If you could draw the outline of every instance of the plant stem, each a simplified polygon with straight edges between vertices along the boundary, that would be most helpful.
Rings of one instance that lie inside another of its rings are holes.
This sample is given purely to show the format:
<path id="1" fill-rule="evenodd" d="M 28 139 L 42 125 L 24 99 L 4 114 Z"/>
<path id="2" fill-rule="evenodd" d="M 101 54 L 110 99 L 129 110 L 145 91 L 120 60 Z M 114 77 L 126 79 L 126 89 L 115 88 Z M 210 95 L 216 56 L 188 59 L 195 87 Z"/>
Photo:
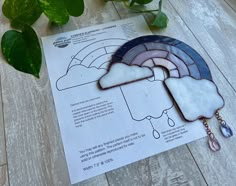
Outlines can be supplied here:
<path id="1" fill-rule="evenodd" d="M 142 10 L 130 8 L 132 10 L 136 11 L 136 13 L 147 13 L 152 12 L 159 11 L 159 9 L 147 10 Z"/>
<path id="2" fill-rule="evenodd" d="M 162 10 L 162 0 L 160 0 L 159 3 L 159 9 L 161 13 Z"/>
<path id="3" fill-rule="evenodd" d="M 132 7 L 131 7 L 127 1 L 123 1 L 125 7 L 126 7 L 131 10 L 135 11 L 135 13 L 146 13 L 159 11 L 159 9 L 146 10 L 142 10 L 138 8 Z"/>

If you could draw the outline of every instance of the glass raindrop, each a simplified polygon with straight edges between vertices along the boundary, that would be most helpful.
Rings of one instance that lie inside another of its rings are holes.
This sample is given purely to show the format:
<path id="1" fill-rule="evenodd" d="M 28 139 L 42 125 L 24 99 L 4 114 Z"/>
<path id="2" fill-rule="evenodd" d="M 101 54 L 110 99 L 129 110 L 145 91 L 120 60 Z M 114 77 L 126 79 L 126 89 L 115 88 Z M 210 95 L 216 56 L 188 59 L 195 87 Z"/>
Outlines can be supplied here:
<path id="1" fill-rule="evenodd" d="M 218 141 L 215 137 L 211 138 L 210 136 L 208 143 L 211 150 L 215 152 L 220 150 L 221 148 L 221 147 Z"/>
<path id="2" fill-rule="evenodd" d="M 233 133 L 230 127 L 226 124 L 221 124 L 220 126 L 220 130 L 222 134 L 225 138 L 229 138 L 229 137 L 233 136 Z"/>

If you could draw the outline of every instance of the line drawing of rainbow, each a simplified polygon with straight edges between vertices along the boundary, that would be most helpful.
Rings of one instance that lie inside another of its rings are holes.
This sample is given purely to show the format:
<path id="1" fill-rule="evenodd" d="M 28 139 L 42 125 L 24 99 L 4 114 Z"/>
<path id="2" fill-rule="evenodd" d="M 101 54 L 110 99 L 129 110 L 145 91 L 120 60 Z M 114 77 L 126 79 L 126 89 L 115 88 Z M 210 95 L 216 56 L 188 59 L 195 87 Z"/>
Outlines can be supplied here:
<path id="1" fill-rule="evenodd" d="M 106 72 L 111 59 L 111 57 L 115 50 L 127 41 L 126 39 L 118 38 L 108 38 L 110 39 L 105 39 L 93 42 L 81 49 L 74 55 L 72 56 L 68 66 L 66 70 L 65 74 L 58 78 L 56 82 L 56 88 L 60 91 L 66 90 L 80 86 L 82 86 L 88 84 L 97 82 L 98 79 Z M 77 77 L 76 74 L 77 73 L 83 70 L 80 69 L 83 69 L 89 71 L 92 75 L 91 77 L 85 78 L 84 78 L 83 82 L 79 82 L 79 80 L 73 80 L 72 76 L 73 77 Z M 67 80 L 63 81 L 71 74 L 69 73 L 72 73 L 71 78 Z M 93 73 L 90 72 L 93 71 Z"/>
<path id="2" fill-rule="evenodd" d="M 114 52 L 116 49 L 127 41 L 126 39 L 116 38 L 108 38 L 110 39 L 105 39 L 94 42 L 81 49 L 80 51 L 73 56 L 71 61 L 67 69 L 67 73 L 73 66 L 78 64 L 83 65 L 89 68 L 90 67 L 95 67 L 99 69 L 103 68 L 106 69 L 107 69 L 106 64 L 110 62 L 110 57 Z"/>

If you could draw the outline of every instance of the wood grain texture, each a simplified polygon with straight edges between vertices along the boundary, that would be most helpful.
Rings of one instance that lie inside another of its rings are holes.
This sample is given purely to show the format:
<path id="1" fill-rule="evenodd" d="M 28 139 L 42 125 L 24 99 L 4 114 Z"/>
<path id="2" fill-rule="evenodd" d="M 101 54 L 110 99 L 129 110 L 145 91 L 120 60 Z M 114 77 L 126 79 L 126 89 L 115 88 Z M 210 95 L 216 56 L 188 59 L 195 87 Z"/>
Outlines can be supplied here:
<path id="1" fill-rule="evenodd" d="M 107 183 L 107 179 L 105 175 L 106 174 L 101 174 L 103 175 L 100 175 L 90 179 L 84 181 L 76 184 L 73 185 L 75 186 L 109 186 L 108 181 Z"/>
<path id="2" fill-rule="evenodd" d="M 235 149 L 232 149 L 233 144 L 235 144 L 235 136 L 227 140 L 222 137 L 218 129 L 218 124 L 215 118 L 210 121 L 210 127 L 212 127 L 214 132 L 219 139 L 222 146 L 222 150 L 220 152 L 214 153 L 209 150 L 207 146 L 207 138 L 203 139 L 193 142 L 188 145 L 203 175 L 206 180 L 208 185 L 235 185 L 236 179 L 233 175 L 235 175 L 236 167 L 235 161 L 232 159 L 235 157 L 236 153 Z M 234 113 L 236 102 L 236 95 L 234 89 L 231 87 L 226 79 L 215 64 L 216 62 L 211 60 L 215 58 L 214 55 L 220 55 L 217 53 L 210 53 L 214 56 L 209 56 L 209 48 L 202 48 L 204 44 L 198 42 L 202 39 L 197 40 L 195 37 L 195 32 L 199 31 L 196 25 L 189 31 L 189 25 L 186 26 L 184 21 L 182 19 L 177 13 L 173 7 L 170 3 L 166 2 L 164 5 L 164 11 L 168 14 L 169 20 L 169 24 L 167 29 L 159 31 L 153 28 L 152 31 L 157 34 L 165 35 L 176 38 L 183 41 L 194 48 L 198 52 L 203 56 L 210 68 L 214 79 L 221 93 L 225 99 L 226 104 L 225 108 L 221 110 L 222 115 L 231 126 L 235 132 L 235 128 L 233 125 L 236 118 Z M 123 7 L 117 6 L 118 12 L 122 12 L 121 15 L 127 15 L 126 11 L 123 11 Z M 153 16 L 148 14 L 145 16 L 148 22 L 152 22 Z M 218 38 L 217 42 L 225 43 L 227 40 L 222 39 L 226 36 L 222 36 Z M 155 2 L 149 8 L 155 8 L 154 6 Z M 186 6 L 184 10 L 189 10 Z M 198 19 L 198 24 L 201 24 Z M 173 2 L 178 2 L 174 1 L 170 1 Z M 219 41 L 220 38 L 222 41 Z M 235 67 L 233 70 L 235 71 Z"/>
<path id="3" fill-rule="evenodd" d="M 236 11 L 236 1 L 234 0 L 225 0 L 229 5 L 233 10 L 234 8 L 235 13 Z"/>
<path id="4" fill-rule="evenodd" d="M 0 186 L 9 186 L 8 179 L 7 167 L 5 164 L 4 166 L 0 166 Z"/>
<path id="5" fill-rule="evenodd" d="M 235 167 L 235 163 L 232 158 L 235 156 L 236 151 L 234 149 L 230 149 L 235 141 L 235 137 L 227 140 L 222 137 L 219 132 L 218 128 L 218 124 L 215 118 L 210 121 L 210 126 L 212 127 L 214 132 L 218 138 L 222 146 L 222 150 L 217 153 L 213 153 L 206 148 L 206 140 L 204 139 L 191 143 L 189 146 L 206 180 L 209 185 L 233 185 L 236 180 L 234 176 L 236 170 Z M 233 122 L 236 119 L 234 114 L 235 106 L 236 96 L 235 92 L 224 77 L 215 64 L 219 64 L 212 60 L 217 53 L 213 53 L 209 56 L 211 49 L 204 47 L 204 51 L 202 48 L 206 42 L 197 37 L 198 41 L 195 40 L 190 32 L 185 31 L 184 33 L 177 32 L 178 35 L 181 36 L 181 40 L 185 41 L 187 43 L 192 46 L 201 54 L 208 64 L 212 72 L 213 78 L 217 85 L 226 102 L 226 105 L 222 111 L 221 110 L 223 116 L 233 129 L 235 132 L 235 127 L 233 126 Z M 193 34 L 196 36 L 195 32 L 199 31 L 192 29 Z M 199 44 L 198 42 L 199 40 L 201 43 Z M 223 39 L 222 43 L 225 42 Z M 181 29 L 177 29 L 178 31 Z"/>
<path id="6" fill-rule="evenodd" d="M 234 132 L 236 128 L 234 122 L 236 118 L 234 111 L 236 107 L 236 94 L 235 89 L 231 87 L 228 81 L 229 80 L 235 79 L 234 73 L 236 69 L 235 65 L 230 64 L 234 62 L 226 59 L 233 58 L 234 53 L 230 53 L 229 51 L 235 50 L 235 43 L 233 49 L 232 46 L 236 39 L 236 35 L 231 35 L 231 40 L 228 35 L 235 30 L 235 25 L 231 24 L 231 25 L 226 32 L 218 32 L 215 26 L 212 29 L 211 33 L 209 29 L 209 34 L 207 34 L 201 25 L 204 25 L 204 21 L 199 22 L 199 18 L 194 16 L 193 13 L 189 14 L 193 9 L 186 8 L 190 6 L 187 1 L 171 1 L 171 2 L 190 29 L 192 33 L 185 31 L 183 40 L 192 46 L 201 54 L 208 64 L 212 72 L 213 78 L 225 100 L 225 106 L 221 112 L 223 117 L 232 128 Z M 235 175 L 236 173 L 236 162 L 233 160 L 236 155 L 236 151 L 233 147 L 236 141 L 235 135 L 229 139 L 223 138 L 219 132 L 218 123 L 215 118 L 209 122 L 222 147 L 221 152 L 213 153 L 206 148 L 207 141 L 204 139 L 191 143 L 189 146 L 194 157 L 206 180 L 209 185 L 234 185 L 236 181 Z M 214 25 L 219 25 L 221 27 L 226 27 L 225 23 L 219 24 L 219 19 L 215 19 L 214 15 L 211 24 Z M 225 5 L 221 5 L 223 9 L 221 14 L 225 15 L 232 10 L 228 9 Z M 206 11 L 210 9 L 214 5 L 213 1 L 210 7 L 205 7 L 205 10 L 200 17 L 205 15 Z M 205 1 L 192 1 L 192 3 L 202 3 L 201 5 L 208 6 Z M 196 25 L 197 19 L 200 26 L 192 26 L 194 21 Z M 191 18 L 191 21 L 187 18 L 186 11 Z M 199 33 L 201 28 L 205 35 Z M 197 40 L 197 41 L 191 36 L 193 33 Z M 208 38 L 210 34 L 213 35 L 210 39 Z M 233 20 L 231 18 L 227 21 Z M 212 48 L 208 46 L 215 46 Z M 234 85 L 233 81 L 230 82 Z M 208 26 L 204 27 L 208 29 Z M 193 6 L 197 7 L 198 5 Z M 203 45 L 204 51 L 202 48 Z"/>
<path id="7" fill-rule="evenodd" d="M 6 156 L 5 141 L 5 130 L 3 120 L 2 102 L 1 92 L 2 90 L 1 85 L 1 81 L 0 84 L 0 166 L 4 164 L 6 164 Z M 0 77 L 1 79 L 1 75 Z"/>
<path id="8" fill-rule="evenodd" d="M 31 76 L 16 71 L 5 62 L 0 52 L 0 69 L 3 100 L 3 109 L 6 133 L 9 176 L 11 185 L 70 185 L 61 139 L 45 62 L 43 64 L 40 75 L 40 80 L 35 79 Z M 236 107 L 235 79 L 233 75 L 235 68 L 235 16 L 231 8 L 223 1 L 195 1 L 177 1 L 165 2 L 164 8 L 170 19 L 168 28 L 160 31 L 152 28 L 153 33 L 174 37 L 185 42 L 194 48 L 204 57 L 210 68 L 215 81 L 226 102 L 226 106 L 221 112 L 223 116 L 235 131 L 234 121 L 236 121 L 236 117 L 233 113 Z M 132 164 L 88 180 L 75 185 L 151 185 L 207 185 L 231 185 L 235 185 L 236 164 L 235 159 L 236 154 L 235 143 L 235 137 L 227 140 L 220 136 L 216 119 L 211 119 L 210 125 L 218 138 L 222 146 L 222 151 L 213 154 L 207 147 L 206 139 L 199 140 L 188 145 L 179 147 L 172 150 Z M 123 18 L 137 15 L 126 10 L 120 4 L 116 4 L 117 12 L 110 1 L 105 6 L 103 0 L 85 0 L 86 6 L 85 14 L 79 18 L 72 18 L 66 26 L 52 27 L 44 15 L 34 26 L 40 36 L 44 36 L 76 29 L 92 25 L 119 19 L 119 16 Z M 9 28 L 9 24 L 0 11 L 0 36 Z M 6 173 L 8 168 L 4 165 L 0 169 L 0 183 L 8 184 Z M 144 15 L 148 23 L 153 19 L 153 14 Z M 150 5 L 152 9 L 157 0 Z M 234 89 L 229 85 L 228 80 L 233 85 Z"/>
<path id="9" fill-rule="evenodd" d="M 177 11 L 181 17 L 188 26 L 212 59 L 217 66 L 223 73 L 227 78 L 227 79 L 232 85 L 236 90 L 236 80 L 235 76 L 236 62 L 236 33 L 236 24 L 235 13 L 231 7 L 224 1 L 218 0 L 219 1 L 212 0 L 206 1 L 202 0 L 196 1 L 180 0 L 175 1 L 169 1 Z"/>
<path id="10" fill-rule="evenodd" d="M 10 181 L 11 185 L 66 185 L 70 185 L 69 177 L 64 155 L 63 148 L 51 92 L 50 85 L 45 63 L 43 62 L 39 80 L 29 75 L 18 72 L 4 62 L 4 58 L 0 57 L 0 68 L 4 109 L 4 113 L 7 143 L 8 165 Z M 81 17 L 80 22 L 73 18 L 65 27 L 52 27 L 46 20 L 44 15 L 34 26 L 40 36 L 43 36 L 75 29 L 79 27 L 96 24 L 117 18 L 117 14 L 107 14 L 112 10 L 112 6 L 104 6 L 103 1 L 98 1 L 86 0 L 86 7 L 85 14 Z M 106 177 L 103 175 L 81 184 L 83 185 L 97 185 L 94 183 L 100 183 L 106 186 Z M 4 30 L 9 29 L 9 24 L 6 24 Z M 98 15 L 97 12 L 104 12 Z"/>
<path id="11" fill-rule="evenodd" d="M 1 73 L 0 75 L 0 166 L 4 164 L 6 164 L 6 153 L 5 136 L 5 129 L 3 121 L 3 112 L 2 107 L 3 109 L 2 96 L 1 78 Z M 7 29 L 7 22 L 5 17 L 3 16 L 1 10 L 0 13 L 0 37 L 1 39 L 3 34 Z M 1 52 L 0 53 L 0 62 L 3 58 L 3 56 Z M 0 1 L 0 6 L 2 6 L 2 1 Z"/>
<path id="12" fill-rule="evenodd" d="M 235 175 L 236 171 L 236 164 L 232 157 L 235 157 L 236 153 L 235 149 L 232 149 L 233 144 L 235 144 L 235 136 L 227 140 L 222 137 L 218 129 L 218 124 L 215 118 L 210 121 L 210 125 L 221 144 L 222 150 L 216 153 L 212 153 L 207 147 L 207 143 L 206 139 L 199 140 L 190 144 L 189 147 L 196 161 L 208 184 L 209 185 L 234 185 L 236 178 L 232 175 Z M 219 55 L 217 51 L 221 50 L 222 46 L 218 46 L 220 47 L 215 49 L 214 53 L 211 48 L 204 46 L 207 44 L 208 40 L 202 40 L 201 36 L 197 36 L 198 29 L 197 25 L 191 29 L 192 33 L 183 28 L 184 34 L 178 31 L 182 30 L 175 26 L 174 27 L 177 31 L 175 38 L 177 34 L 184 41 L 193 47 L 201 54 L 208 64 L 212 72 L 213 78 L 225 100 L 226 104 L 224 108 L 221 112 L 223 116 L 226 120 L 231 126 L 235 132 L 235 127 L 233 124 L 236 118 L 234 113 L 236 102 L 236 95 L 234 90 L 229 84 L 227 80 L 230 76 L 226 74 L 224 74 L 227 78 L 227 79 L 222 75 L 225 69 L 220 68 L 222 72 L 219 71 L 218 65 L 220 65 L 218 61 L 212 61 Z M 214 43 L 227 43 L 227 40 L 224 40 L 226 33 L 221 33 L 221 36 L 215 38 Z M 235 65 L 230 70 L 235 72 Z M 194 35 L 198 41 L 193 37 L 192 32 Z M 234 40 L 236 36 L 233 36 L 232 40 Z M 183 24 L 178 23 L 183 27 Z M 190 27 L 187 22 L 185 23 Z M 198 24 L 202 24 L 199 21 Z M 204 51 L 202 48 L 203 45 Z M 208 43 L 210 45 L 212 43 Z M 170 2 L 173 3 L 174 1 Z"/>
<path id="13" fill-rule="evenodd" d="M 109 185 L 113 186 L 128 185 L 126 186 L 133 185 L 147 186 L 154 185 L 198 185 L 198 186 L 202 185 L 206 185 L 205 181 L 203 180 L 202 176 L 196 167 L 196 165 L 193 159 L 189 154 L 189 152 L 186 146 L 182 146 L 171 150 L 146 159 L 129 165 L 118 169 L 108 173 L 107 174 Z"/>

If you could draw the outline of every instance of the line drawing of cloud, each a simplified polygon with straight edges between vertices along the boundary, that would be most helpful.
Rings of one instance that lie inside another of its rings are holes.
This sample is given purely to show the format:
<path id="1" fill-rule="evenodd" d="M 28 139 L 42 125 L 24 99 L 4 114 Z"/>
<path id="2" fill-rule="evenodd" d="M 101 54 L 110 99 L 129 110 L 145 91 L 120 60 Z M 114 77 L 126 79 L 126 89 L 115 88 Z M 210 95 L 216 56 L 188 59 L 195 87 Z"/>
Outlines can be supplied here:
<path id="1" fill-rule="evenodd" d="M 152 77 L 154 74 L 152 70 L 148 67 L 142 67 L 134 65 L 130 66 L 126 64 L 122 63 L 116 63 L 112 64 L 107 74 L 106 74 L 101 78 L 99 79 L 99 83 L 102 89 L 106 89 L 121 85 L 148 78 Z"/>
<path id="2" fill-rule="evenodd" d="M 213 117 L 213 116 L 218 109 L 223 108 L 224 104 L 224 101 L 221 95 L 220 95 L 216 86 L 212 81 L 205 79 L 198 80 L 188 76 L 185 77 L 181 78 L 169 78 L 165 80 L 165 83 L 172 96 L 176 102 L 185 119 L 189 121 L 194 121 L 198 119 L 205 118 L 209 118 Z"/>
<path id="3" fill-rule="evenodd" d="M 72 67 L 70 69 L 65 75 L 61 77 L 57 80 L 56 85 L 57 89 L 60 91 L 75 87 L 85 85 L 90 83 L 95 82 L 104 75 L 107 71 L 103 69 L 99 69 L 95 67 L 86 67 L 80 64 L 79 65 L 75 65 Z"/>

